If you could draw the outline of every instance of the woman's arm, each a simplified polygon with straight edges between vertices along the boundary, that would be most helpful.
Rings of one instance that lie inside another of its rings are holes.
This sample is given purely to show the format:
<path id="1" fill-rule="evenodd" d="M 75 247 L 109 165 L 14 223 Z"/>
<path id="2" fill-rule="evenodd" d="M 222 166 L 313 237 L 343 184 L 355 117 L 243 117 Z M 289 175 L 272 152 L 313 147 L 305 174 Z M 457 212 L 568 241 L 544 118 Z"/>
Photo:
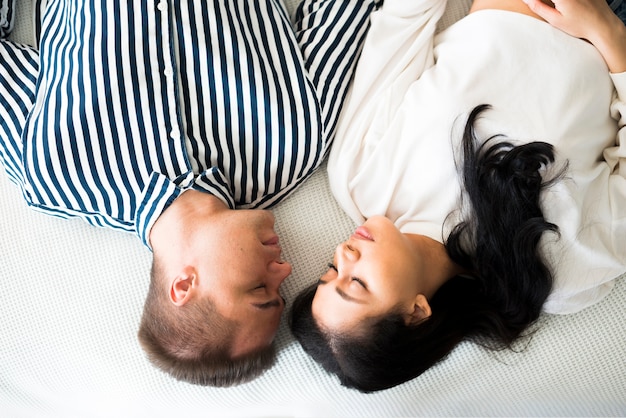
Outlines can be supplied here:
<path id="1" fill-rule="evenodd" d="M 409 85 L 434 63 L 433 50 L 433 40 L 437 24 L 445 10 L 447 0 L 386 0 L 381 9 L 372 15 L 371 24 L 356 70 L 350 99 L 344 109 L 342 117 L 350 120 L 355 114 L 364 115 L 364 109 L 379 102 L 383 93 L 393 90 L 395 95 L 403 94 Z M 375 115 L 369 115 L 365 118 L 370 120 Z"/>
<path id="2" fill-rule="evenodd" d="M 554 7 L 548 6 L 540 0 L 524 0 L 528 5 L 530 9 L 555 27 L 573 36 L 585 39 L 595 46 L 603 57 L 611 73 L 621 73 L 626 71 L 626 27 L 623 23 L 612 11 L 605 0 L 554 0 Z"/>

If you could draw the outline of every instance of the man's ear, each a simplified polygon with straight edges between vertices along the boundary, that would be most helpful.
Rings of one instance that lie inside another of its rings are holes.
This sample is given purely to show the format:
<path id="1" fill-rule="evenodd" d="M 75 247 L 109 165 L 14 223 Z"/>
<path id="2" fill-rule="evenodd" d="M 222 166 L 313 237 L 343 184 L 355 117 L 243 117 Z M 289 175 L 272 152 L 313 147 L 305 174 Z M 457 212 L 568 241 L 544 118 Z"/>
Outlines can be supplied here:
<path id="1" fill-rule="evenodd" d="M 169 292 L 171 302 L 175 305 L 180 307 L 189 301 L 198 282 L 197 278 L 197 274 L 194 268 L 190 266 L 185 266 L 181 271 L 171 282 Z"/>
<path id="2" fill-rule="evenodd" d="M 406 325 L 416 325 L 421 322 L 425 320 L 431 316 L 431 308 L 426 297 L 422 294 L 418 294 L 415 299 L 413 306 L 413 310 L 406 318 Z"/>

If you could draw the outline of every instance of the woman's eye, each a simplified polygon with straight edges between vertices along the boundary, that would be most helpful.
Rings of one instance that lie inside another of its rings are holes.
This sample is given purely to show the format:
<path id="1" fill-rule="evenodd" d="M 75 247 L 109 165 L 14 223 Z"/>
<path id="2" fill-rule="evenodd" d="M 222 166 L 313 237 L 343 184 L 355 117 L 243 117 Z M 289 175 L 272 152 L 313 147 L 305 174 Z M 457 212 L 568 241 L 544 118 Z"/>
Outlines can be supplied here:
<path id="1" fill-rule="evenodd" d="M 360 279 L 356 277 L 351 277 L 351 280 L 357 283 L 363 288 L 367 290 L 367 287 L 365 283 Z M 328 263 L 328 268 L 334 270 L 335 272 L 339 272 L 338 271 L 336 267 L 333 263 Z"/>
<path id="2" fill-rule="evenodd" d="M 352 277 L 351 280 L 358 283 L 360 286 L 367 290 L 367 287 L 365 283 L 360 279 L 356 277 Z"/>

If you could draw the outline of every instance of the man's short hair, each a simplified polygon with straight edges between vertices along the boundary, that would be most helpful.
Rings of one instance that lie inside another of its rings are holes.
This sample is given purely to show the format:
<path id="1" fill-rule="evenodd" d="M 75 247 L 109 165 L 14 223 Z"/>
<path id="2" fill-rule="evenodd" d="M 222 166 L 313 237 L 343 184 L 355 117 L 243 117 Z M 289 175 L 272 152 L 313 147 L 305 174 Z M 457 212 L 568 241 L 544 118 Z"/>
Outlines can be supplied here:
<path id="1" fill-rule="evenodd" d="M 237 323 L 225 318 L 216 310 L 213 302 L 208 298 L 199 301 L 193 300 L 180 307 L 169 302 L 164 284 L 165 277 L 155 254 L 153 259 L 149 289 L 144 306 L 138 336 L 141 345 L 151 363 L 155 366 L 178 380 L 199 385 L 225 387 L 244 383 L 257 377 L 274 364 L 276 354 L 274 344 L 242 357 L 232 359 L 229 353 Z"/>

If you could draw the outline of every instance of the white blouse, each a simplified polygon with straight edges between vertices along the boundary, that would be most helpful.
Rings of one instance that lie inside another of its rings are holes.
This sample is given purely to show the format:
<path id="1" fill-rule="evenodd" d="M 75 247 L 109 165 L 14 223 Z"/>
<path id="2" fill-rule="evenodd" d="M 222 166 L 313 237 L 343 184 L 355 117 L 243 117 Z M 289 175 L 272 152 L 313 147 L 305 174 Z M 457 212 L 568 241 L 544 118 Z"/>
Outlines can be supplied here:
<path id="1" fill-rule="evenodd" d="M 455 160 L 460 154 L 459 146 L 468 113 L 478 104 L 490 104 L 494 108 L 483 113 L 477 124 L 477 132 L 483 139 L 495 134 L 504 134 L 514 143 L 545 141 L 554 145 L 557 158 L 554 169 L 570 164 L 565 178 L 542 193 L 542 209 L 547 220 L 559 226 L 560 236 L 546 232 L 541 243 L 543 252 L 555 276 L 555 287 L 544 308 L 549 313 L 572 313 L 597 302 L 609 293 L 615 278 L 626 271 L 626 168 L 619 164 L 626 151 L 619 143 L 626 141 L 626 73 L 610 74 L 602 57 L 592 45 L 572 37 L 542 21 L 526 15 L 501 10 L 482 10 L 469 15 L 435 36 L 436 24 L 446 5 L 439 0 L 414 2 L 387 0 L 383 8 L 372 16 L 372 26 L 357 69 L 354 84 L 340 120 L 337 137 L 329 158 L 328 171 L 332 191 L 342 207 L 357 224 L 374 215 L 387 215 L 402 232 L 422 234 L 442 242 L 449 231 L 443 227 L 446 217 L 458 209 L 461 193 Z"/>

